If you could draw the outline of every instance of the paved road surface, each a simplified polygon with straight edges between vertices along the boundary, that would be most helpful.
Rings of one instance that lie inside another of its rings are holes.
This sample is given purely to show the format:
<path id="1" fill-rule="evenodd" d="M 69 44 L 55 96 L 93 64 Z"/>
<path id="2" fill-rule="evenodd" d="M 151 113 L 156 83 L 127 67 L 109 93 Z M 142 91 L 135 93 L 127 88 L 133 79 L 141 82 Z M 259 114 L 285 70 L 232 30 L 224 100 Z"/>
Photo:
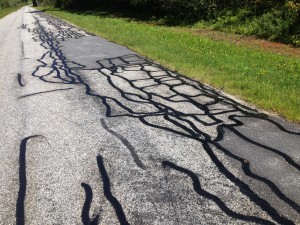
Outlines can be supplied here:
<path id="1" fill-rule="evenodd" d="M 89 34 L 69 24 L 28 7 L 26 7 L 0 20 L 0 116 L 1 120 L 0 159 L 0 224 L 40 224 L 230 224 L 300 224 L 300 129 L 278 118 L 268 117 L 244 106 L 218 91 L 168 70 L 161 66 L 142 57 L 126 48 Z"/>

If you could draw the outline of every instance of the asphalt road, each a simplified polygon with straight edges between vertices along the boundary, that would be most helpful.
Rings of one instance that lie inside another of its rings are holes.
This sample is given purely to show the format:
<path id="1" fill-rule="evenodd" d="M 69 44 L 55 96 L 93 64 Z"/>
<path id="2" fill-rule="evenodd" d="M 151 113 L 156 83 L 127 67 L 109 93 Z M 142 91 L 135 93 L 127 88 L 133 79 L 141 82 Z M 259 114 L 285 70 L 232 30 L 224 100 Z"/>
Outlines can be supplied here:
<path id="1" fill-rule="evenodd" d="M 279 118 L 264 115 L 231 98 L 224 93 L 168 70 L 128 49 L 87 33 L 69 24 L 28 7 L 24 8 L 0 20 L 0 170 L 0 224 L 32 225 L 37 224 L 180 224 L 300 224 L 300 128 Z"/>

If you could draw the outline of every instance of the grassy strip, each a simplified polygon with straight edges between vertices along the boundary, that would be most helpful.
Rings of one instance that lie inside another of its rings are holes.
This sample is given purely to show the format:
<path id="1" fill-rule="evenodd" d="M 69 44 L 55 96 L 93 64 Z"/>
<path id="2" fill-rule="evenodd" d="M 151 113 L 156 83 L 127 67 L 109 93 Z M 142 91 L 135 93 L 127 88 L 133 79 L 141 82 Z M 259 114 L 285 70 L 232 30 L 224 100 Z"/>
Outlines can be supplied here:
<path id="1" fill-rule="evenodd" d="M 23 5 L 14 6 L 16 7 L 11 7 L 0 9 L 0 19 L 11 13 L 16 11 L 17 10 L 23 7 L 25 5 L 21 4 Z"/>
<path id="2" fill-rule="evenodd" d="M 276 112 L 290 120 L 300 123 L 300 58 L 286 56 L 272 53 L 251 47 L 239 47 L 229 43 L 216 41 L 206 38 L 196 36 L 186 31 L 179 32 L 170 27 L 154 26 L 144 23 L 129 20 L 125 18 L 116 18 L 104 12 L 71 12 L 59 10 L 51 10 L 47 9 L 48 13 L 70 22 L 88 31 L 102 36 L 103 37 L 126 46 L 166 66 L 190 77 L 210 84 L 227 92 L 235 95 L 266 110 L 271 110 Z"/>

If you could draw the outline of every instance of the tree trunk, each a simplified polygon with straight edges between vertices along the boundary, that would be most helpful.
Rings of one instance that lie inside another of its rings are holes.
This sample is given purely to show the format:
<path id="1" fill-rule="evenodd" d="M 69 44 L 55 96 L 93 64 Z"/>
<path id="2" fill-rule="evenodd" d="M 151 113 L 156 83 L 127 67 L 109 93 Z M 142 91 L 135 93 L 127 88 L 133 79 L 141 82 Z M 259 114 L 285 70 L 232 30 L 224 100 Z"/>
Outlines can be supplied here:
<path id="1" fill-rule="evenodd" d="M 38 7 L 38 1 L 37 0 L 33 0 L 33 5 L 34 7 Z"/>

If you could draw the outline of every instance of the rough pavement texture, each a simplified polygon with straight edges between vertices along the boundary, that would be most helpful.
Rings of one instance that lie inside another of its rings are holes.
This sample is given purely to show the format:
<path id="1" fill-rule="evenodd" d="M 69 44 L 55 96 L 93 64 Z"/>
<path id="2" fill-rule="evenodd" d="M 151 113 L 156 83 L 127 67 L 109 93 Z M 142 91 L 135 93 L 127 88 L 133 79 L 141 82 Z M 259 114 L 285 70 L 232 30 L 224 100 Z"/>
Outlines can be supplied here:
<path id="1" fill-rule="evenodd" d="M 0 224 L 138 224 L 300 224 L 300 128 L 279 119 L 263 115 L 233 100 L 226 95 L 205 85 L 186 78 L 142 57 L 126 48 L 91 35 L 69 24 L 28 7 L 24 8 L 0 20 L 0 97 L 1 138 L 0 143 Z"/>

